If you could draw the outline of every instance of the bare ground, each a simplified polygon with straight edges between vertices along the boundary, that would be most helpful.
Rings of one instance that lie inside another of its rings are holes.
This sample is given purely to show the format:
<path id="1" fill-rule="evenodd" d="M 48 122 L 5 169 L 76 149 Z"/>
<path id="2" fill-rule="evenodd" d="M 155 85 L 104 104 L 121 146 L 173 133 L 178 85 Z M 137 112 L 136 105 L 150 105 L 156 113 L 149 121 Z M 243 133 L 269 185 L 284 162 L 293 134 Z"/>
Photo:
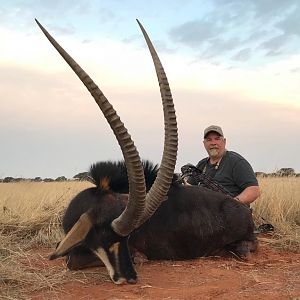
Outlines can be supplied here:
<path id="1" fill-rule="evenodd" d="M 71 280 L 53 289 L 46 288 L 45 290 L 24 295 L 26 299 L 73 299 L 109 299 L 113 300 L 122 299 L 248 299 L 287 299 L 300 300 L 300 253 L 294 253 L 278 250 L 268 243 L 261 242 L 258 252 L 252 255 L 249 261 L 242 261 L 232 256 L 228 257 L 217 257 L 203 258 L 187 261 L 152 261 L 136 266 L 139 278 L 137 284 L 131 285 L 127 284 L 121 285 L 116 285 L 111 282 L 104 267 L 95 268 L 88 270 L 90 279 L 86 281 L 75 280 L 76 271 L 65 271 L 70 275 Z M 64 260 L 48 261 L 46 256 L 52 251 L 44 248 L 41 252 L 43 259 L 39 262 L 41 268 L 52 267 L 65 268 Z"/>

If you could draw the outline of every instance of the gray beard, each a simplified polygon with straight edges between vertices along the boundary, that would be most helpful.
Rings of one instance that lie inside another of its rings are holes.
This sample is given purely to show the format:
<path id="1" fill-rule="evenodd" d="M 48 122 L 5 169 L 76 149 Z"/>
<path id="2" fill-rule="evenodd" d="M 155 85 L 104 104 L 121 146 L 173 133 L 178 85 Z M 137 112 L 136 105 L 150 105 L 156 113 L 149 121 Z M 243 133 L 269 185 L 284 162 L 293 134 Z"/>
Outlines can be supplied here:
<path id="1" fill-rule="evenodd" d="M 217 157 L 219 153 L 220 152 L 216 149 L 213 149 L 209 150 L 209 155 L 212 157 Z"/>

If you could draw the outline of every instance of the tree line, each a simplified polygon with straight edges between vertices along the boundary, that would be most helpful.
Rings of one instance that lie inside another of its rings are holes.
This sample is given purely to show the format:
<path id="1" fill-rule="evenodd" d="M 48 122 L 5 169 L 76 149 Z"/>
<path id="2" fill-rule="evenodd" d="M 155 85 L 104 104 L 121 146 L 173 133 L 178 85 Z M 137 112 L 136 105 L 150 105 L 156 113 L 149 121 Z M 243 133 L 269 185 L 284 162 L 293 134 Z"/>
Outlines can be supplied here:
<path id="1" fill-rule="evenodd" d="M 0 179 L 0 182 L 4 183 L 19 182 L 25 182 L 23 181 L 32 182 L 57 182 L 83 180 L 88 180 L 89 176 L 88 177 L 88 172 L 81 172 L 71 177 L 73 178 L 69 179 L 64 176 L 60 176 L 54 179 L 49 177 L 45 178 L 38 177 L 32 178 L 27 178 L 17 177 L 17 178 L 9 176 L 2 179 Z"/>
<path id="2" fill-rule="evenodd" d="M 17 182 L 21 182 L 25 181 L 30 182 L 53 182 L 74 181 L 85 181 L 89 180 L 89 173 L 87 172 L 81 172 L 71 177 L 73 178 L 69 179 L 64 176 L 60 176 L 54 179 L 55 178 L 43 178 L 39 177 L 31 178 L 25 178 L 17 177 L 19 178 L 10 177 L 6 177 L 2 179 L 0 179 L 0 182 L 4 183 Z M 256 177 L 300 177 L 300 173 L 296 173 L 294 169 L 292 168 L 282 168 L 272 173 L 259 172 L 255 172 Z"/>

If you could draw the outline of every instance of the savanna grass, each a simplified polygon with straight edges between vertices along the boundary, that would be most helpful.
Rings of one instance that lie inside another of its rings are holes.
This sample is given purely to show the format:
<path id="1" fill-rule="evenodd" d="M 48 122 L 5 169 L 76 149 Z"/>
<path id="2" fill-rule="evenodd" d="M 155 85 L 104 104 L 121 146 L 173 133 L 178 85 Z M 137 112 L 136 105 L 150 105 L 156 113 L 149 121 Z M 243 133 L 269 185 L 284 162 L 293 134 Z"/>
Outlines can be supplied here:
<path id="1" fill-rule="evenodd" d="M 0 183 L 0 281 L 1 299 L 28 299 L 28 293 L 26 296 L 25 292 L 35 292 L 47 288 L 48 290 L 59 289 L 62 284 L 71 280 L 76 280 L 83 281 L 87 280 L 91 281 L 94 276 L 89 276 L 89 272 L 85 273 L 80 272 L 72 275 L 60 266 L 51 266 L 47 264 L 47 257 L 49 253 L 40 254 L 40 249 L 54 248 L 57 242 L 61 240 L 63 233 L 61 229 L 61 217 L 65 208 L 72 197 L 85 188 L 92 185 L 88 182 L 59 182 L 43 183 L 22 182 L 18 183 Z M 33 250 L 39 248 L 39 252 Z M 102 276 L 99 272 L 97 277 Z"/>
<path id="2" fill-rule="evenodd" d="M 265 223 L 271 223 L 275 229 L 272 235 L 271 233 L 272 240 L 270 240 L 274 245 L 284 249 L 293 251 L 300 252 L 300 177 L 268 177 L 266 178 L 259 178 L 259 182 L 261 189 L 261 197 L 253 204 L 254 216 L 265 219 Z"/>
<path id="3" fill-rule="evenodd" d="M 31 182 L 9 183 L 0 183 L 0 228 L 3 233 L 8 234 L 13 233 L 14 239 L 26 240 L 47 246 L 53 245 L 53 242 L 60 240 L 61 236 L 61 217 L 64 210 L 72 197 L 85 188 L 92 185 L 88 182 L 75 182 L 70 181 L 66 182 L 36 183 Z"/>

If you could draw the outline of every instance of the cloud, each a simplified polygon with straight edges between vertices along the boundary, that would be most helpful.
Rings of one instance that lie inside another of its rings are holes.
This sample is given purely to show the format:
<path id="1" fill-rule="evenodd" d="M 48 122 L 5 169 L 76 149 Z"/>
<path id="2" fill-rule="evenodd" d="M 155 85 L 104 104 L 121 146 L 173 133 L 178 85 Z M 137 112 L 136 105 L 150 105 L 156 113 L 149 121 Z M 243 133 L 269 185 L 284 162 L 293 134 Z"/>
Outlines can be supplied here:
<path id="1" fill-rule="evenodd" d="M 169 35 L 171 39 L 175 44 L 182 45 L 197 51 L 197 58 L 214 59 L 223 57 L 223 61 L 227 59 L 242 61 L 254 60 L 265 55 L 270 59 L 274 58 L 274 54 L 283 55 L 293 53 L 299 53 L 299 49 L 295 45 L 300 41 L 291 39 L 291 35 L 299 36 L 298 29 L 300 25 L 299 13 L 300 7 L 299 2 L 295 0 L 281 1 L 266 1 L 214 0 L 215 7 L 205 12 L 200 18 L 188 21 L 174 27 L 170 30 Z M 248 55 L 255 50 L 255 56 Z M 257 52 L 258 48 L 265 51 Z"/>
<path id="2" fill-rule="evenodd" d="M 300 73 L 300 67 L 296 67 L 298 68 L 293 68 L 289 71 L 292 73 Z"/>
<path id="3" fill-rule="evenodd" d="M 235 10 L 234 12 L 244 13 L 246 11 L 250 12 L 254 14 L 256 18 L 264 18 L 268 16 L 274 20 L 274 15 L 280 15 L 282 12 L 289 11 L 293 8 L 298 4 L 298 0 L 288 0 L 284 1 L 278 0 L 263 0 L 265 1 L 257 0 L 212 0 L 218 8 Z M 223 5 L 223 7 L 220 6 Z"/>
<path id="4" fill-rule="evenodd" d="M 170 37 L 176 42 L 187 45 L 191 47 L 199 47 L 208 40 L 212 39 L 217 37 L 220 28 L 217 25 L 210 21 L 200 20 L 193 21 L 187 22 L 179 26 L 172 28 L 169 33 Z"/>
<path id="5" fill-rule="evenodd" d="M 200 55 L 201 57 L 206 58 L 213 58 L 219 55 L 226 55 L 227 52 L 230 52 L 237 47 L 240 43 L 238 39 L 236 38 L 225 39 L 219 38 L 214 39 L 210 40 L 209 45 Z"/>
<path id="6" fill-rule="evenodd" d="M 286 18 L 276 24 L 276 27 L 282 30 L 285 34 L 290 35 L 295 35 L 299 37 L 300 37 L 300 33 L 299 29 L 300 27 L 300 19 L 299 17 L 300 13 L 300 9 L 299 2 L 298 4 L 292 12 L 286 16 Z"/>
<path id="7" fill-rule="evenodd" d="M 188 91 L 172 86 L 172 90 L 177 114 L 179 131 L 179 148 L 177 166 L 177 172 L 184 163 L 196 163 L 202 158 L 207 156 L 202 144 L 202 133 L 205 126 L 216 123 L 222 126 L 227 139 L 228 149 L 239 152 L 249 160 L 256 171 L 264 171 L 271 172 L 280 167 L 293 167 L 298 173 L 300 169 L 300 162 L 294 159 L 298 154 L 300 146 L 300 109 L 289 105 L 256 102 L 236 92 L 212 91 Z M 32 122 L 35 126 L 19 123 L 11 127 L 12 123 L 1 125 L 0 132 L 2 143 L 0 150 L 0 156 L 5 158 L 2 163 L 0 176 L 49 177 L 56 177 L 61 175 L 72 177 L 77 173 L 87 170 L 90 164 L 96 161 L 110 159 L 114 160 L 122 158 L 121 152 L 111 130 L 99 111 L 92 102 L 90 95 L 84 95 L 78 100 L 63 98 L 57 99 L 51 95 L 46 94 L 40 100 L 40 118 L 33 118 Z M 147 158 L 156 163 L 160 163 L 163 147 L 163 123 L 161 103 L 156 90 L 125 93 L 109 93 L 112 102 L 132 136 L 142 157 Z M 15 111 L 17 119 L 25 118 L 22 114 L 32 108 L 27 106 L 26 110 L 21 107 Z M 51 100 L 57 106 L 56 115 L 48 112 Z M 285 144 L 282 140 L 288 140 L 292 137 L 294 145 Z M 68 100 L 67 108 L 63 105 Z M 75 106 L 78 111 L 74 114 Z"/>
<path id="8" fill-rule="evenodd" d="M 117 18 L 116 14 L 110 9 L 104 8 L 106 7 L 103 7 L 99 8 L 93 8 L 96 9 L 98 13 L 96 18 L 98 22 L 100 25 L 104 23 L 108 23 L 112 21 L 115 21 Z"/>
<path id="9" fill-rule="evenodd" d="M 282 34 L 277 36 L 276 36 L 260 44 L 259 48 L 274 52 L 279 52 L 279 50 L 283 49 L 288 41 L 289 40 L 289 36 Z"/>
<path id="10" fill-rule="evenodd" d="M 251 57 L 252 53 L 252 49 L 250 48 L 247 48 L 243 49 L 239 51 L 232 57 L 233 60 L 240 61 L 245 61 L 249 59 Z"/>
<path id="11" fill-rule="evenodd" d="M 47 26 L 48 30 L 52 32 L 57 35 L 73 35 L 76 31 L 75 27 L 69 24 L 64 26 L 51 25 Z"/>
<path id="12" fill-rule="evenodd" d="M 240 152 L 252 163 L 256 171 L 272 171 L 277 167 L 293 167 L 300 171 L 300 166 L 292 160 L 299 148 L 300 137 L 299 106 L 290 104 L 292 100 L 298 101 L 299 80 L 296 72 L 290 73 L 291 69 L 299 64 L 299 57 L 261 69 L 261 73 L 238 70 L 227 71 L 218 66 L 203 64 L 187 65 L 178 57 L 171 55 L 163 58 L 172 89 L 178 118 L 180 143 L 177 171 L 186 162 L 195 163 L 206 154 L 201 144 L 203 128 L 213 122 L 222 125 L 226 131 L 230 149 Z M 75 76 L 68 68 L 49 71 L 48 70 L 11 66 L 1 66 L 0 80 L 1 84 L 0 89 L 1 98 L 0 107 L 0 133 L 2 141 L 0 156 L 6 158 L 3 163 L 0 176 L 55 177 L 62 175 L 69 177 L 87 169 L 91 162 L 108 159 L 120 159 L 122 155 L 108 125 L 91 97 Z M 150 159 L 156 163 L 160 162 L 163 143 L 163 122 L 159 91 L 151 62 L 142 65 L 146 55 L 145 50 L 132 53 L 140 68 L 130 65 L 131 56 L 120 71 L 120 65 L 131 50 L 127 48 L 117 66 L 103 66 L 111 59 L 104 56 L 101 60 L 91 57 L 86 61 L 86 53 L 84 60 L 96 81 L 113 104 L 134 139 L 142 157 Z M 288 133 L 296 142 L 286 153 L 285 144 L 278 142 Z M 286 105 L 262 102 L 286 101 Z M 112 57 L 121 51 L 110 49 Z M 107 68 L 108 77 L 98 70 Z M 270 76 L 275 70 L 282 72 L 277 76 Z M 47 60 L 56 54 L 50 51 Z M 58 56 L 60 65 L 65 65 Z M 149 83 L 148 72 L 152 75 Z"/>

